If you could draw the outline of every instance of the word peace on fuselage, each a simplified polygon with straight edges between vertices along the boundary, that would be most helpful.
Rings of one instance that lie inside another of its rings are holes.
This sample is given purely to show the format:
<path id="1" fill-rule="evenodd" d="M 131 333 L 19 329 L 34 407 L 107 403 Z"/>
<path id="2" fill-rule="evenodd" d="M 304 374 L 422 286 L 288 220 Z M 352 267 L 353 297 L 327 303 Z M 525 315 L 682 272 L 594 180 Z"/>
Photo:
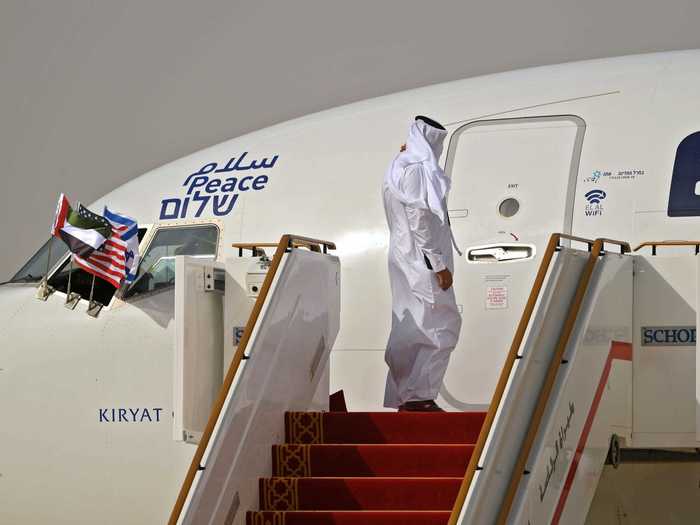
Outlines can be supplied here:
<path id="1" fill-rule="evenodd" d="M 272 169 L 280 156 L 275 155 L 270 162 L 266 157 L 260 161 L 254 160 L 247 163 L 242 163 L 248 152 L 244 152 L 241 156 L 231 158 L 225 166 L 217 169 L 218 163 L 209 163 L 187 177 L 183 184 L 185 191 L 184 197 L 165 198 L 161 201 L 160 220 L 186 219 L 189 210 L 194 210 L 194 217 L 198 219 L 209 207 L 211 214 L 218 216 L 224 216 L 229 214 L 234 208 L 241 192 L 264 190 L 270 178 L 267 174 L 253 174 L 236 177 L 219 178 L 214 174 L 264 169 Z"/>

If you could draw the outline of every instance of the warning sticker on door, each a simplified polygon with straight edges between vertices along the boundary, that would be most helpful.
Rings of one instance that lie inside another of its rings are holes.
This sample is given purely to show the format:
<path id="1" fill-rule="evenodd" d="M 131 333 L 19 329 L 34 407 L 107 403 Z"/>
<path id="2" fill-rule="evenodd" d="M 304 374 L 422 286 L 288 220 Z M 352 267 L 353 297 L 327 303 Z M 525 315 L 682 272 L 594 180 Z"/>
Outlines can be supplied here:
<path id="1" fill-rule="evenodd" d="M 486 309 L 504 309 L 508 308 L 508 288 L 504 286 L 490 286 L 486 288 Z"/>

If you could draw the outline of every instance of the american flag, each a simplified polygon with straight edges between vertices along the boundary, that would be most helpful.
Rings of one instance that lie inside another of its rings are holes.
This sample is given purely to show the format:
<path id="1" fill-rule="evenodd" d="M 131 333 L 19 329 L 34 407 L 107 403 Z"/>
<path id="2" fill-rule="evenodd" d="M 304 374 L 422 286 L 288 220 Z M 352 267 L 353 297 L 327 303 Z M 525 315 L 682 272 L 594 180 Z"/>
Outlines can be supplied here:
<path id="1" fill-rule="evenodd" d="M 73 254 L 73 261 L 85 271 L 107 281 L 116 288 L 120 287 L 123 280 L 126 276 L 126 254 L 127 246 L 126 242 L 122 240 L 120 233 L 117 228 L 113 228 L 111 235 L 98 250 L 96 250 L 88 257 L 84 259 Z"/>
<path id="2" fill-rule="evenodd" d="M 136 220 L 123 214 L 111 211 L 105 205 L 104 212 L 104 216 L 110 224 L 112 228 L 116 230 L 126 244 L 125 262 L 126 272 L 125 282 L 129 283 L 135 280 L 140 258 L 139 248 L 138 225 Z"/>

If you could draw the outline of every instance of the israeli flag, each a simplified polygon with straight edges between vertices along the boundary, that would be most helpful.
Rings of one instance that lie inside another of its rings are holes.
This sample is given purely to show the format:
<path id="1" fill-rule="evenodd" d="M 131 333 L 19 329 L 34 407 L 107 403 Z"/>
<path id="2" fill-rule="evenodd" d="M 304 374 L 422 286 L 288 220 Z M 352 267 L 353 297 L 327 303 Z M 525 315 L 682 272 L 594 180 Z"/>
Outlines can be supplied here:
<path id="1" fill-rule="evenodd" d="M 105 205 L 104 212 L 104 216 L 110 223 L 115 230 L 120 234 L 121 238 L 127 245 L 125 256 L 126 277 L 125 282 L 129 283 L 135 280 L 140 259 L 139 249 L 138 228 L 136 220 L 125 215 L 110 211 Z"/>

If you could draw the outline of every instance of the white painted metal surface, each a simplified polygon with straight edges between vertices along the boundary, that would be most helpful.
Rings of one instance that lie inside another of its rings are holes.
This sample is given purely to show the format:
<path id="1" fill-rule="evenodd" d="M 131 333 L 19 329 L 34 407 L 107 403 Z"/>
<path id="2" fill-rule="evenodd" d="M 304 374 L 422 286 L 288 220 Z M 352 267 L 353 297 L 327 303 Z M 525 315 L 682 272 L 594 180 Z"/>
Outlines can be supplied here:
<path id="1" fill-rule="evenodd" d="M 545 246 L 552 232 L 570 233 L 579 161 L 585 130 L 585 122 L 575 115 L 485 120 L 460 125 L 451 136 L 447 153 L 446 172 L 452 179 L 449 207 L 469 210 L 465 218 L 451 218 L 454 235 L 466 257 L 455 261 L 455 292 L 465 311 L 461 344 L 452 356 L 441 393 L 445 401 L 456 408 L 467 409 L 473 405 L 488 404 L 516 325 L 526 301 Z M 468 264 L 485 244 L 499 249 L 491 260 L 477 265 Z M 495 290 L 501 299 L 496 305 L 492 300 Z M 546 199 L 551 193 L 559 196 L 556 200 Z M 520 252 L 521 257 L 506 255 Z"/>
<path id="2" fill-rule="evenodd" d="M 495 522 L 522 442 L 526 433 L 549 363 L 581 275 L 588 257 L 588 252 L 565 248 L 555 255 L 546 285 L 539 300 L 520 352 L 522 359 L 518 360 L 512 372 L 485 449 L 479 462 L 482 469 L 476 472 L 461 514 L 459 523 L 463 525 Z"/>
<path id="3" fill-rule="evenodd" d="M 563 356 L 565 363 L 561 366 L 534 445 L 525 468 L 530 474 L 522 476 L 518 492 L 508 522 L 521 524 L 534 523 L 571 524 L 584 523 L 600 477 L 613 432 L 628 440 L 631 434 L 632 386 L 632 343 L 633 261 L 631 256 L 608 253 L 597 263 L 576 324 Z"/>
<path id="4" fill-rule="evenodd" d="M 176 275 L 175 288 L 175 351 L 173 417 L 173 435 L 175 439 L 197 444 L 204 430 L 212 407 L 222 383 L 224 341 L 223 294 L 213 289 L 214 268 L 223 271 L 225 265 L 192 257 L 178 256 L 175 260 Z"/>
<path id="5" fill-rule="evenodd" d="M 252 311 L 256 298 L 249 294 L 247 288 L 247 277 L 252 272 L 259 272 L 261 262 L 259 257 L 238 257 L 225 260 L 225 280 L 224 311 L 223 356 L 222 381 L 225 376 L 241 338 L 245 327 Z"/>
<path id="6" fill-rule="evenodd" d="M 196 478 L 189 502 L 183 512 L 181 523 L 192 524 L 245 523 L 245 510 L 254 508 L 258 500 L 258 477 L 271 474 L 270 446 L 284 440 L 284 412 L 290 410 L 308 410 L 322 379 L 328 380 L 329 355 L 339 329 L 340 317 L 340 265 L 338 257 L 294 250 L 284 257 L 247 348 L 248 359 L 240 367 L 204 459 L 205 470 Z M 323 392 L 328 393 L 327 386 L 320 385 Z"/>
<path id="7" fill-rule="evenodd" d="M 632 387 L 631 353 L 633 257 L 606 253 L 596 266 L 576 324 L 567 347 L 532 450 L 520 482 L 520 487 L 509 516 L 508 523 L 583 523 L 594 495 L 612 432 L 629 440 L 631 435 Z M 564 249 L 557 255 L 521 351 L 522 359 L 517 362 L 479 464 L 482 468 L 475 476 L 460 517 L 460 524 L 492 523 L 496 520 L 541 387 L 589 254 L 581 251 Z M 622 364 L 615 362 L 621 357 L 626 360 Z"/>
<path id="8" fill-rule="evenodd" d="M 658 256 L 645 255 L 636 257 L 634 328 L 635 351 L 634 360 L 634 419 L 632 447 L 685 447 L 694 448 L 700 446 L 696 432 L 696 419 L 697 401 L 688 393 L 696 390 L 696 340 L 695 336 L 698 258 L 687 253 L 693 248 L 684 248 L 682 254 L 667 255 L 668 249 L 659 248 Z"/>
<path id="9" fill-rule="evenodd" d="M 0 309 L 5 317 L 2 326 L 0 400 L 3 423 L 0 427 L 0 523 L 42 524 L 47 523 L 164 523 L 193 454 L 193 445 L 173 441 L 172 392 L 174 357 L 173 288 L 167 289 L 125 304 L 117 304 L 94 320 L 85 314 L 85 300 L 73 312 L 63 307 L 64 298 L 53 294 L 45 304 L 31 297 L 32 287 L 9 285 L 0 290 Z"/>

